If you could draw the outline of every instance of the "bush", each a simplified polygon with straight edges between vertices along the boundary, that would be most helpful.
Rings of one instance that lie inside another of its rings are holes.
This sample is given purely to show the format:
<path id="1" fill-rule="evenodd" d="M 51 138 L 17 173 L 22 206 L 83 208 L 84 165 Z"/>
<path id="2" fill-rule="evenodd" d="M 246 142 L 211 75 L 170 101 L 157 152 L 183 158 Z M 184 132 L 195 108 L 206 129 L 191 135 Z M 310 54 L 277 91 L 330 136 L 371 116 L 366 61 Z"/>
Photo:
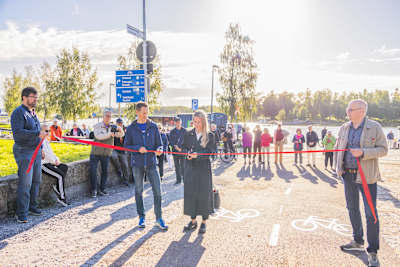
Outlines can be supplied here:
<path id="1" fill-rule="evenodd" d="M 59 157 L 60 161 L 66 163 L 75 161 L 85 159 L 89 157 L 91 147 L 86 145 L 80 145 L 61 143 L 51 143 L 51 146 L 55 154 Z M 14 159 L 12 148 L 15 141 L 11 140 L 4 139 L 0 141 L 0 177 L 17 173 L 17 165 Z"/>

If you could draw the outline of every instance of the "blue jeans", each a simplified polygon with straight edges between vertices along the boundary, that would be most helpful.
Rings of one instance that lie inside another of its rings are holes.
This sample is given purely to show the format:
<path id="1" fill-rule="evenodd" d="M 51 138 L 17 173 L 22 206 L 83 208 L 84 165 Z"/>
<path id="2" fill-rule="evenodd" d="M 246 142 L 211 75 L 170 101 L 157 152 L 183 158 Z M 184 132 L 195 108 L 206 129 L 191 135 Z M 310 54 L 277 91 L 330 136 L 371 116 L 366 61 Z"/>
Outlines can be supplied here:
<path id="1" fill-rule="evenodd" d="M 96 192 L 97 188 L 97 169 L 99 161 L 101 165 L 101 174 L 100 191 L 104 191 L 107 182 L 108 172 L 109 158 L 111 158 L 107 156 L 91 155 L 90 156 L 90 172 L 91 190 Z"/>
<path id="2" fill-rule="evenodd" d="M 161 184 L 160 177 L 156 165 L 147 167 L 141 166 L 133 166 L 133 174 L 135 185 L 135 198 L 136 202 L 137 212 L 140 218 L 145 218 L 145 213 L 143 201 L 143 185 L 144 175 L 146 175 L 152 187 L 153 194 L 154 198 L 154 210 L 157 220 L 162 218 L 161 205 Z"/>
<path id="3" fill-rule="evenodd" d="M 37 208 L 37 200 L 39 193 L 39 189 L 42 178 L 41 165 L 41 148 L 38 152 L 37 156 L 33 165 L 29 173 L 26 173 L 32 156 L 34 152 L 34 150 L 22 148 L 14 144 L 13 149 L 14 157 L 18 167 L 18 176 L 19 178 L 17 192 L 17 208 L 16 213 L 18 217 L 22 218 L 26 218 L 28 214 L 28 210 L 32 208 Z"/>
<path id="4" fill-rule="evenodd" d="M 364 244 L 363 233 L 363 229 L 360 212 L 359 197 L 359 192 L 361 192 L 363 199 L 365 210 L 366 221 L 367 227 L 367 234 L 368 246 L 367 251 L 376 253 L 379 249 L 379 221 L 378 214 L 376 209 L 377 191 L 377 183 L 372 184 L 368 184 L 368 185 L 376 215 L 378 220 L 376 224 L 374 224 L 374 219 L 373 215 L 369 206 L 363 189 L 362 184 L 355 183 L 356 175 L 358 174 L 346 173 L 342 176 L 344 182 L 345 196 L 350 219 L 352 225 L 353 231 L 353 238 L 357 243 Z"/>

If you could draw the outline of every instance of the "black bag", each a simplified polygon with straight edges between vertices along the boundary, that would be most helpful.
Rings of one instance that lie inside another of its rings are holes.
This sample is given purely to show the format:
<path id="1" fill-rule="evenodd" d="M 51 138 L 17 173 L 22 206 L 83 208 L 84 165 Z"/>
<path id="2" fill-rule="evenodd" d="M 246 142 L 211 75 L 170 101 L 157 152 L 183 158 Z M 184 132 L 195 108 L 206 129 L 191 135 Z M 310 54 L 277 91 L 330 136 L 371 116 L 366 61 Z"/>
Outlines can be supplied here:
<path id="1" fill-rule="evenodd" d="M 95 138 L 94 133 L 92 130 L 89 134 L 89 139 L 94 139 Z"/>
<path id="2" fill-rule="evenodd" d="M 213 206 L 214 210 L 218 210 L 220 207 L 221 200 L 220 197 L 219 190 L 217 189 L 213 189 Z"/>

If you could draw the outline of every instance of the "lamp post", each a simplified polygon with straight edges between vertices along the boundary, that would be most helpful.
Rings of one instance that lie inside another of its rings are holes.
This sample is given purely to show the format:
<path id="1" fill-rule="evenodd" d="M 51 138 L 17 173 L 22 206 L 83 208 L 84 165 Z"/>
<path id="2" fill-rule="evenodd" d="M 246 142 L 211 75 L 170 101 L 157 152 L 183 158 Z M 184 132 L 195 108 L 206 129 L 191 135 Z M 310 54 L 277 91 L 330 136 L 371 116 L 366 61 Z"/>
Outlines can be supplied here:
<path id="1" fill-rule="evenodd" d="M 214 70 L 218 69 L 220 68 L 216 65 L 213 65 L 212 68 L 212 79 L 211 96 L 211 110 L 210 121 L 212 124 L 213 120 L 213 99 L 214 83 Z"/>
<path id="2" fill-rule="evenodd" d="M 109 108 L 111 111 L 111 90 L 112 86 L 116 85 L 114 83 L 110 83 L 109 88 Z"/>

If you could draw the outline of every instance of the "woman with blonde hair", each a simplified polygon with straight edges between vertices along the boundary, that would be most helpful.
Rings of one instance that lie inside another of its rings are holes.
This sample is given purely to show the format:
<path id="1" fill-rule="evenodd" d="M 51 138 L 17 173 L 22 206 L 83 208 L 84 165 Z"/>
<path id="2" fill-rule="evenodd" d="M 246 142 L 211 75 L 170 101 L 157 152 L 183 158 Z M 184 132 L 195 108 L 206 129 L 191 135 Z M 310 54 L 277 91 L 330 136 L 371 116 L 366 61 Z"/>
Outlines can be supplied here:
<path id="1" fill-rule="evenodd" d="M 212 172 L 211 168 L 210 155 L 204 155 L 204 153 L 213 153 L 216 149 L 214 139 L 214 135 L 209 131 L 206 114 L 201 110 L 195 112 L 193 117 L 194 127 L 191 131 L 186 132 L 184 136 L 183 147 L 183 151 L 187 153 L 184 166 L 184 214 L 191 217 L 191 221 L 184 228 L 185 231 L 193 230 L 197 228 L 196 216 L 201 215 L 203 220 L 198 233 L 202 234 L 206 232 L 206 222 L 213 210 L 212 179 Z"/>

